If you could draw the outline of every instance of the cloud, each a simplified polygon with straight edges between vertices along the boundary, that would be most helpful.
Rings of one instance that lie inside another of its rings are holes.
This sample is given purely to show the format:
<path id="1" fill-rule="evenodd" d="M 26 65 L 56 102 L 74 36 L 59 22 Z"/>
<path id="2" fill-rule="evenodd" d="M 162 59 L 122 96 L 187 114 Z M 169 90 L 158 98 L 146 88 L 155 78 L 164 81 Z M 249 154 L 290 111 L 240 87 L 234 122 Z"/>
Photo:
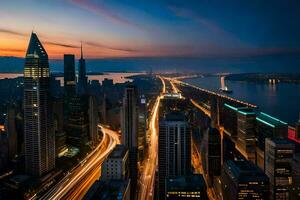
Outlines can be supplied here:
<path id="1" fill-rule="evenodd" d="M 0 48 L 0 51 L 7 52 L 24 52 L 25 54 L 25 50 L 23 49 L 9 48 Z"/>
<path id="2" fill-rule="evenodd" d="M 103 4 L 104 3 L 95 3 L 90 0 L 69 0 L 69 1 L 77 6 L 93 13 L 99 16 L 105 17 L 106 18 L 114 22 L 119 24 L 133 26 L 138 27 L 138 25 L 131 22 L 119 16 L 110 10 L 106 8 Z"/>
<path id="3" fill-rule="evenodd" d="M 85 41 L 84 44 L 86 44 L 90 46 L 100 47 L 103 48 L 113 50 L 120 51 L 131 52 L 135 52 L 139 51 L 137 49 L 118 47 L 113 47 L 105 45 L 95 42 Z"/>
<path id="4" fill-rule="evenodd" d="M 76 45 L 67 44 L 55 42 L 45 41 L 43 43 L 47 44 L 52 45 L 63 47 L 70 48 L 80 48 L 80 46 Z"/>
<path id="5" fill-rule="evenodd" d="M 0 33 L 4 33 L 13 35 L 22 36 L 27 36 L 27 34 L 20 32 L 8 29 L 0 28 Z"/>

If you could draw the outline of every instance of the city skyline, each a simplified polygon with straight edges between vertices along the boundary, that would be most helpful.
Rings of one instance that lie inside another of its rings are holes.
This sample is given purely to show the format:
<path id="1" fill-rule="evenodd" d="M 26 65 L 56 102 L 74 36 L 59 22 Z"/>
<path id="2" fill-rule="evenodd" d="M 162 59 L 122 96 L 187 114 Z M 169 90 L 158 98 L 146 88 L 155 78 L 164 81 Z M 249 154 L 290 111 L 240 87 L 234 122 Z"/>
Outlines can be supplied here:
<path id="1" fill-rule="evenodd" d="M 210 2 L 188 1 L 152 1 L 132 2 L 131 0 L 123 1 L 116 0 L 107 2 L 91 0 L 85 1 L 79 0 L 47 1 L 42 3 L 35 0 L 25 1 L 14 0 L 1 2 L 0 45 L 0 56 L 12 56 L 23 57 L 27 44 L 27 38 L 32 31 L 37 32 L 48 51 L 50 59 L 62 59 L 61 55 L 67 52 L 74 54 L 79 58 L 80 40 L 85 47 L 85 58 L 145 57 L 187 56 L 202 57 L 237 57 L 269 55 L 299 55 L 300 51 L 299 27 L 300 19 L 297 15 L 300 10 L 300 3 L 296 1 L 278 2 L 271 2 L 253 1 L 238 5 L 235 1 L 224 2 L 216 1 Z"/>
<path id="2" fill-rule="evenodd" d="M 277 200 L 281 199 L 296 200 L 300 198 L 300 36 L 300 1 L 270 2 L 256 0 L 241 3 L 236 0 L 221 1 L 147 0 L 138 1 L 130 0 L 54 0 L 41 2 L 36 0 L 21 1 L 12 0 L 1 3 L 0 17 L 5 23 L 0 23 L 0 199 L 10 199 L 31 200 L 35 199 L 124 200 Z M 260 71 L 243 71 L 248 66 Z M 26 55 L 22 47 L 26 44 Z"/>

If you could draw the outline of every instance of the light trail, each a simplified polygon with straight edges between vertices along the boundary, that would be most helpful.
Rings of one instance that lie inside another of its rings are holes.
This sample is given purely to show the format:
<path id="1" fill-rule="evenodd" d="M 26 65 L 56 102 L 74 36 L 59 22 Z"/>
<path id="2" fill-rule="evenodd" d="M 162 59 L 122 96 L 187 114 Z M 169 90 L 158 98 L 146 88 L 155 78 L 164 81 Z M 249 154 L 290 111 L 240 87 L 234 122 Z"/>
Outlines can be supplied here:
<path id="1" fill-rule="evenodd" d="M 49 199 L 53 200 L 64 199 L 82 199 L 85 194 L 92 184 L 99 178 L 101 166 L 104 161 L 109 154 L 114 148 L 117 144 L 121 143 L 120 142 L 118 133 L 102 126 L 98 125 L 102 130 L 103 134 L 103 138 L 99 145 L 80 163 L 83 163 L 79 165 L 68 174 L 44 195 L 39 199 Z"/>
<path id="2" fill-rule="evenodd" d="M 155 173 L 157 166 L 158 143 L 157 123 L 160 101 L 162 97 L 163 96 L 158 96 L 154 105 L 153 108 L 151 117 L 150 122 L 149 130 L 151 134 L 149 147 L 148 152 L 148 158 L 143 162 L 144 167 L 139 181 L 140 187 L 138 197 L 138 199 L 144 200 L 144 199 L 148 200 L 152 200 L 153 198 L 155 177 Z M 163 78 L 159 77 L 161 79 L 163 87 L 162 90 L 162 94 L 164 94 L 166 90 L 165 85 Z"/>

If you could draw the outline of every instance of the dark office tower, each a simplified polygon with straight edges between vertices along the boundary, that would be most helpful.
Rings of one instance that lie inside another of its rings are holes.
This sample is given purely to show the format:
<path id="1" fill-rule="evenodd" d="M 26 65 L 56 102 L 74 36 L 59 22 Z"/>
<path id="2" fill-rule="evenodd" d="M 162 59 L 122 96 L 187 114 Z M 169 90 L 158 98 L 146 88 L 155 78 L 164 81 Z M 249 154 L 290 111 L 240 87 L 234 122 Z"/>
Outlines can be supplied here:
<path id="1" fill-rule="evenodd" d="M 25 158 L 25 164 L 26 172 L 35 176 L 40 176 L 55 168 L 55 138 L 51 123 L 52 116 L 50 106 L 50 81 L 49 76 L 50 74 L 49 69 L 48 56 L 44 48 L 35 33 L 32 33 L 31 36 L 25 59 L 24 74 L 24 124 Z"/>
<path id="2" fill-rule="evenodd" d="M 255 129 L 256 125 L 256 114 L 252 109 L 248 108 L 243 108 L 245 109 L 239 109 L 237 113 L 237 142 L 237 148 L 242 155 L 248 160 L 253 161 L 251 162 L 256 163 L 256 148 L 255 150 L 256 144 L 256 133 Z"/>
<path id="3" fill-rule="evenodd" d="M 291 199 L 291 189 L 293 181 L 292 178 L 292 165 L 294 153 L 294 144 L 290 142 L 286 139 L 280 138 L 267 138 L 265 144 L 265 174 L 269 177 L 270 181 L 270 189 L 271 193 L 270 195 L 271 199 Z"/>
<path id="4" fill-rule="evenodd" d="M 78 83 L 78 93 L 79 95 L 83 95 L 87 93 L 87 82 L 86 69 L 86 65 L 84 57 L 83 59 L 82 43 L 81 46 L 81 58 L 79 60 L 79 66 Z"/>
<path id="5" fill-rule="evenodd" d="M 256 129 L 258 143 L 257 146 L 257 164 L 260 168 L 264 170 L 265 169 L 264 162 L 265 139 L 267 138 L 278 137 L 287 138 L 288 132 L 288 124 L 280 120 L 265 113 L 261 112 L 260 112 L 256 118 Z"/>
<path id="6" fill-rule="evenodd" d="M 88 112 L 89 118 L 89 140 L 93 143 L 91 144 L 96 145 L 99 139 L 97 131 L 98 119 L 99 118 L 98 113 L 98 107 L 97 103 L 96 98 L 95 96 L 90 96 L 89 99 L 89 108 Z"/>
<path id="7" fill-rule="evenodd" d="M 16 110 L 14 106 L 9 106 L 6 118 L 6 125 L 5 129 L 7 133 L 8 141 L 8 153 L 9 159 L 12 159 L 17 155 L 18 151 L 18 136 L 16 126 L 16 120 L 15 122 L 16 116 Z"/>
<path id="8" fill-rule="evenodd" d="M 126 86 L 124 95 L 123 99 L 123 103 L 121 113 L 121 123 L 122 139 L 122 143 L 129 151 L 129 177 L 131 180 L 131 192 L 132 198 L 130 199 L 135 199 L 137 182 L 137 176 L 138 168 L 137 170 L 138 149 L 137 145 L 138 131 L 138 93 L 137 88 L 133 85 L 130 85 Z"/>
<path id="9" fill-rule="evenodd" d="M 231 135 L 232 140 L 235 141 L 237 137 L 237 112 L 238 108 L 231 105 L 225 103 L 224 105 L 224 109 L 222 117 L 223 118 L 222 122 L 223 120 L 224 131 L 230 134 L 227 135 Z"/>
<path id="10" fill-rule="evenodd" d="M 145 96 L 142 96 L 140 100 L 138 116 L 138 161 L 141 162 L 144 158 L 145 153 L 146 149 L 146 139 L 147 121 L 147 107 L 146 100 Z"/>
<path id="11" fill-rule="evenodd" d="M 210 101 L 211 101 L 211 125 L 213 128 L 217 128 L 219 125 L 219 108 L 218 101 L 217 97 L 213 96 Z"/>
<path id="12" fill-rule="evenodd" d="M 191 173 L 191 132 L 190 127 L 184 114 L 178 111 L 174 111 L 166 114 L 164 118 L 159 120 L 159 130 L 158 153 L 158 178 L 159 183 L 158 185 L 159 199 L 166 199 L 166 180 L 178 176 L 185 176 Z"/>
<path id="13" fill-rule="evenodd" d="M 198 174 L 193 174 L 195 175 L 184 176 L 180 176 L 168 179 L 166 185 L 166 199 L 169 200 L 183 200 L 187 199 L 200 200 L 208 200 L 206 189 L 206 185 L 202 175 Z"/>
<path id="14" fill-rule="evenodd" d="M 70 99 L 72 100 L 69 103 L 69 115 L 67 123 L 67 141 L 69 144 L 80 148 L 81 147 L 85 146 L 88 141 L 89 128 L 88 107 L 88 98 L 85 96 L 76 96 Z"/>
<path id="15" fill-rule="evenodd" d="M 208 176 L 209 184 L 211 184 L 215 176 L 220 176 L 221 170 L 221 136 L 217 128 L 209 128 L 208 133 L 207 139 L 206 156 L 206 173 Z"/>
<path id="16" fill-rule="evenodd" d="M 250 161 L 235 161 L 229 160 L 223 165 L 221 177 L 222 190 L 223 200 L 247 200 L 251 199 L 262 200 L 269 200 L 269 181 L 268 177 L 264 174 L 265 173 Z"/>
<path id="17" fill-rule="evenodd" d="M 75 56 L 70 54 L 65 54 L 64 57 L 64 94 L 66 98 L 70 98 L 74 96 L 76 93 L 76 86 L 75 69 Z"/>

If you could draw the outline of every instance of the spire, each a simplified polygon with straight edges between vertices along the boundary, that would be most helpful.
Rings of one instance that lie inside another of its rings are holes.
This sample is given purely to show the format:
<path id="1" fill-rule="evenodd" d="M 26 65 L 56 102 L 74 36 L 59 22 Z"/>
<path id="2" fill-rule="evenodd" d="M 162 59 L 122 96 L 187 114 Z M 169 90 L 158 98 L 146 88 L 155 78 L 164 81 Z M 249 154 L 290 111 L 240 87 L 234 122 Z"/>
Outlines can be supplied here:
<path id="1" fill-rule="evenodd" d="M 83 55 L 82 44 L 82 40 L 81 42 L 81 59 L 83 59 Z"/>
<path id="2" fill-rule="evenodd" d="M 34 32 L 32 32 L 31 35 L 29 44 L 27 50 L 26 55 L 32 54 L 36 54 L 37 55 L 41 58 L 41 57 L 48 58 L 48 56 L 45 49 L 44 48 L 42 44 L 38 38 L 37 34 Z"/>

